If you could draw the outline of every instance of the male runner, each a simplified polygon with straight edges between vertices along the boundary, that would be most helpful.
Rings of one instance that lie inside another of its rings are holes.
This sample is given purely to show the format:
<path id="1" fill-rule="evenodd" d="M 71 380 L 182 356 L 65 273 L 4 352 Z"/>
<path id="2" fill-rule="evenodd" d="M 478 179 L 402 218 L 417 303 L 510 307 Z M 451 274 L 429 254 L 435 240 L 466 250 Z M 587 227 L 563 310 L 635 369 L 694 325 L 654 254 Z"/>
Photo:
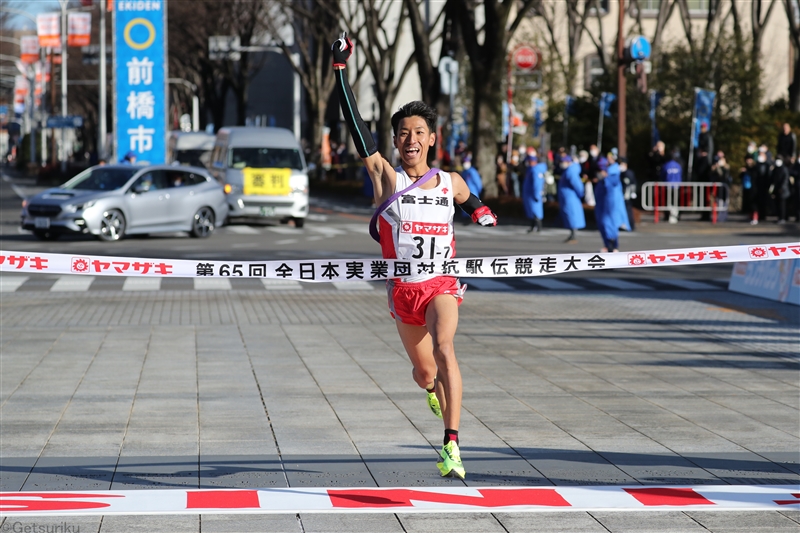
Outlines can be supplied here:
<path id="1" fill-rule="evenodd" d="M 462 381 L 453 345 L 458 319 L 458 308 L 466 287 L 460 287 L 456 277 L 414 272 L 410 277 L 387 282 L 389 306 L 403 344 L 413 365 L 412 374 L 414 381 L 427 391 L 428 404 L 432 412 L 445 422 L 444 442 L 437 465 L 442 476 L 466 477 L 460 456 L 458 433 L 462 395 Z M 379 234 L 383 257 L 434 262 L 455 256 L 455 239 L 453 233 L 454 203 L 458 203 L 476 222 L 485 225 L 496 225 L 496 216 L 470 190 L 461 175 L 439 171 L 437 176 L 393 201 L 379 217 Z M 428 172 L 427 156 L 430 148 L 435 145 L 436 111 L 422 102 L 409 102 L 392 116 L 394 143 L 400 154 L 401 165 L 395 169 L 378 152 L 370 132 L 360 115 L 345 71 L 346 63 L 353 50 L 352 42 L 344 34 L 332 46 L 333 64 L 341 107 L 358 152 L 364 162 L 373 184 L 375 203 L 379 206 L 396 192 L 404 190 Z"/>

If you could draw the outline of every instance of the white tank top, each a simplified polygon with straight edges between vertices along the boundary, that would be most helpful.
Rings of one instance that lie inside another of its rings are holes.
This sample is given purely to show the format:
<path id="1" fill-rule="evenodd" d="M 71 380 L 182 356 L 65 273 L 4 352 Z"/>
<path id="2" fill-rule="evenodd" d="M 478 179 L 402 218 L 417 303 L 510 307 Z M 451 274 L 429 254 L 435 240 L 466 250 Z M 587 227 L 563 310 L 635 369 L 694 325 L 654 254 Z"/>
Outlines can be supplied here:
<path id="1" fill-rule="evenodd" d="M 437 263 L 455 257 L 455 239 L 453 229 L 454 203 L 452 181 L 450 173 L 439 171 L 438 176 L 438 184 L 432 189 L 415 188 L 395 200 L 381 215 L 378 223 L 383 258 Z M 395 192 L 401 191 L 413 183 L 401 166 L 396 170 L 396 181 Z M 436 277 L 436 274 L 414 274 L 405 278 L 403 282 L 420 282 Z M 429 183 L 437 181 L 435 176 Z"/>

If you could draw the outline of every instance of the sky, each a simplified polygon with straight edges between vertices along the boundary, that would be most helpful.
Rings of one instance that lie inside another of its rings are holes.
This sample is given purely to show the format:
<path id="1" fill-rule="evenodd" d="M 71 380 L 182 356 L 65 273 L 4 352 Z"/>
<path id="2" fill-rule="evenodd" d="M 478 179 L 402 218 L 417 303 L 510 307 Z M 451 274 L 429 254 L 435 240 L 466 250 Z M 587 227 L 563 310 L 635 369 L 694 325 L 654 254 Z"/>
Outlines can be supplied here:
<path id="1" fill-rule="evenodd" d="M 15 1 L 9 2 L 4 2 L 8 7 L 30 13 L 34 18 L 38 13 L 49 12 L 60 12 L 60 3 L 56 0 L 28 0 L 24 2 Z M 36 27 L 34 21 L 22 16 L 13 16 L 9 21 L 10 26 L 15 29 L 24 29 L 35 30 Z"/>

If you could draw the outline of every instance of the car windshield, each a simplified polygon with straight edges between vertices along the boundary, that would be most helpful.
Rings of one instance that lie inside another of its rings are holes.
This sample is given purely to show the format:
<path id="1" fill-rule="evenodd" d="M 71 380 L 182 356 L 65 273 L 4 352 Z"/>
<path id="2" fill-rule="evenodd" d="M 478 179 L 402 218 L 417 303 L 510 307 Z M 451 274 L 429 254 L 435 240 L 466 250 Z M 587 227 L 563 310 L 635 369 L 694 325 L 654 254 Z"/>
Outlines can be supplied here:
<path id="1" fill-rule="evenodd" d="M 240 169 L 247 167 L 252 168 L 288 168 L 302 170 L 303 166 L 301 157 L 297 149 L 282 148 L 232 148 L 229 153 L 229 166 L 233 168 Z"/>
<path id="2" fill-rule="evenodd" d="M 189 149 L 185 150 L 176 150 L 174 158 L 179 164 L 184 165 L 200 167 L 204 167 L 203 156 L 206 154 L 210 154 L 210 150 L 198 149 Z"/>
<path id="3" fill-rule="evenodd" d="M 63 185 L 62 188 L 66 189 L 85 190 L 116 190 L 124 186 L 135 173 L 139 169 L 135 167 L 127 168 L 111 168 L 97 167 L 88 170 L 80 174 Z"/>

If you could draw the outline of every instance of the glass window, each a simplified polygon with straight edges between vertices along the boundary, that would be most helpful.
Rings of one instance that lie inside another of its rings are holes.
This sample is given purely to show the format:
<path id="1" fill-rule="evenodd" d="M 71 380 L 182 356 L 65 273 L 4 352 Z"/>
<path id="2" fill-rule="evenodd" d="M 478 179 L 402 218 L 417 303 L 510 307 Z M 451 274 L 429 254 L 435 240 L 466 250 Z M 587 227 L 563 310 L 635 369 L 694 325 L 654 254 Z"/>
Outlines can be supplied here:
<path id="1" fill-rule="evenodd" d="M 253 168 L 288 168 L 302 170 L 303 166 L 300 154 L 297 149 L 281 148 L 234 148 L 229 151 L 229 167 L 238 169 L 242 169 L 246 167 Z"/>
<path id="2" fill-rule="evenodd" d="M 204 167 L 202 157 L 209 151 L 202 149 L 187 149 L 185 150 L 176 150 L 174 153 L 174 161 L 177 161 L 180 165 L 191 166 Z"/>
<path id="3" fill-rule="evenodd" d="M 599 56 L 595 54 L 586 57 L 584 63 L 584 86 L 586 90 L 590 90 L 595 82 L 605 73 Z"/>
<path id="4" fill-rule="evenodd" d="M 644 12 L 656 12 L 660 10 L 661 0 L 639 0 L 638 5 L 639 3 L 640 9 Z"/>
<path id="5" fill-rule="evenodd" d="M 601 15 L 609 12 L 609 0 L 586 0 L 585 3 L 586 7 L 585 8 L 590 14 L 595 15 L 595 8 L 599 7 Z"/>
<path id="6" fill-rule="evenodd" d="M 206 178 L 199 174 L 180 171 L 167 171 L 166 181 L 169 187 L 178 187 L 195 185 L 206 182 Z"/>
<path id="7" fill-rule="evenodd" d="M 706 13 L 709 9 L 709 0 L 687 0 L 687 5 L 690 11 Z"/>
<path id="8" fill-rule="evenodd" d="M 116 190 L 124 186 L 135 173 L 138 169 L 134 167 L 128 168 L 112 168 L 96 167 L 83 172 L 63 185 L 61 188 L 79 190 Z"/>
<path id="9" fill-rule="evenodd" d="M 140 192 L 145 192 L 169 188 L 170 185 L 167 180 L 165 172 L 156 170 L 148 172 L 138 178 L 133 185 L 133 190 L 140 189 Z"/>

